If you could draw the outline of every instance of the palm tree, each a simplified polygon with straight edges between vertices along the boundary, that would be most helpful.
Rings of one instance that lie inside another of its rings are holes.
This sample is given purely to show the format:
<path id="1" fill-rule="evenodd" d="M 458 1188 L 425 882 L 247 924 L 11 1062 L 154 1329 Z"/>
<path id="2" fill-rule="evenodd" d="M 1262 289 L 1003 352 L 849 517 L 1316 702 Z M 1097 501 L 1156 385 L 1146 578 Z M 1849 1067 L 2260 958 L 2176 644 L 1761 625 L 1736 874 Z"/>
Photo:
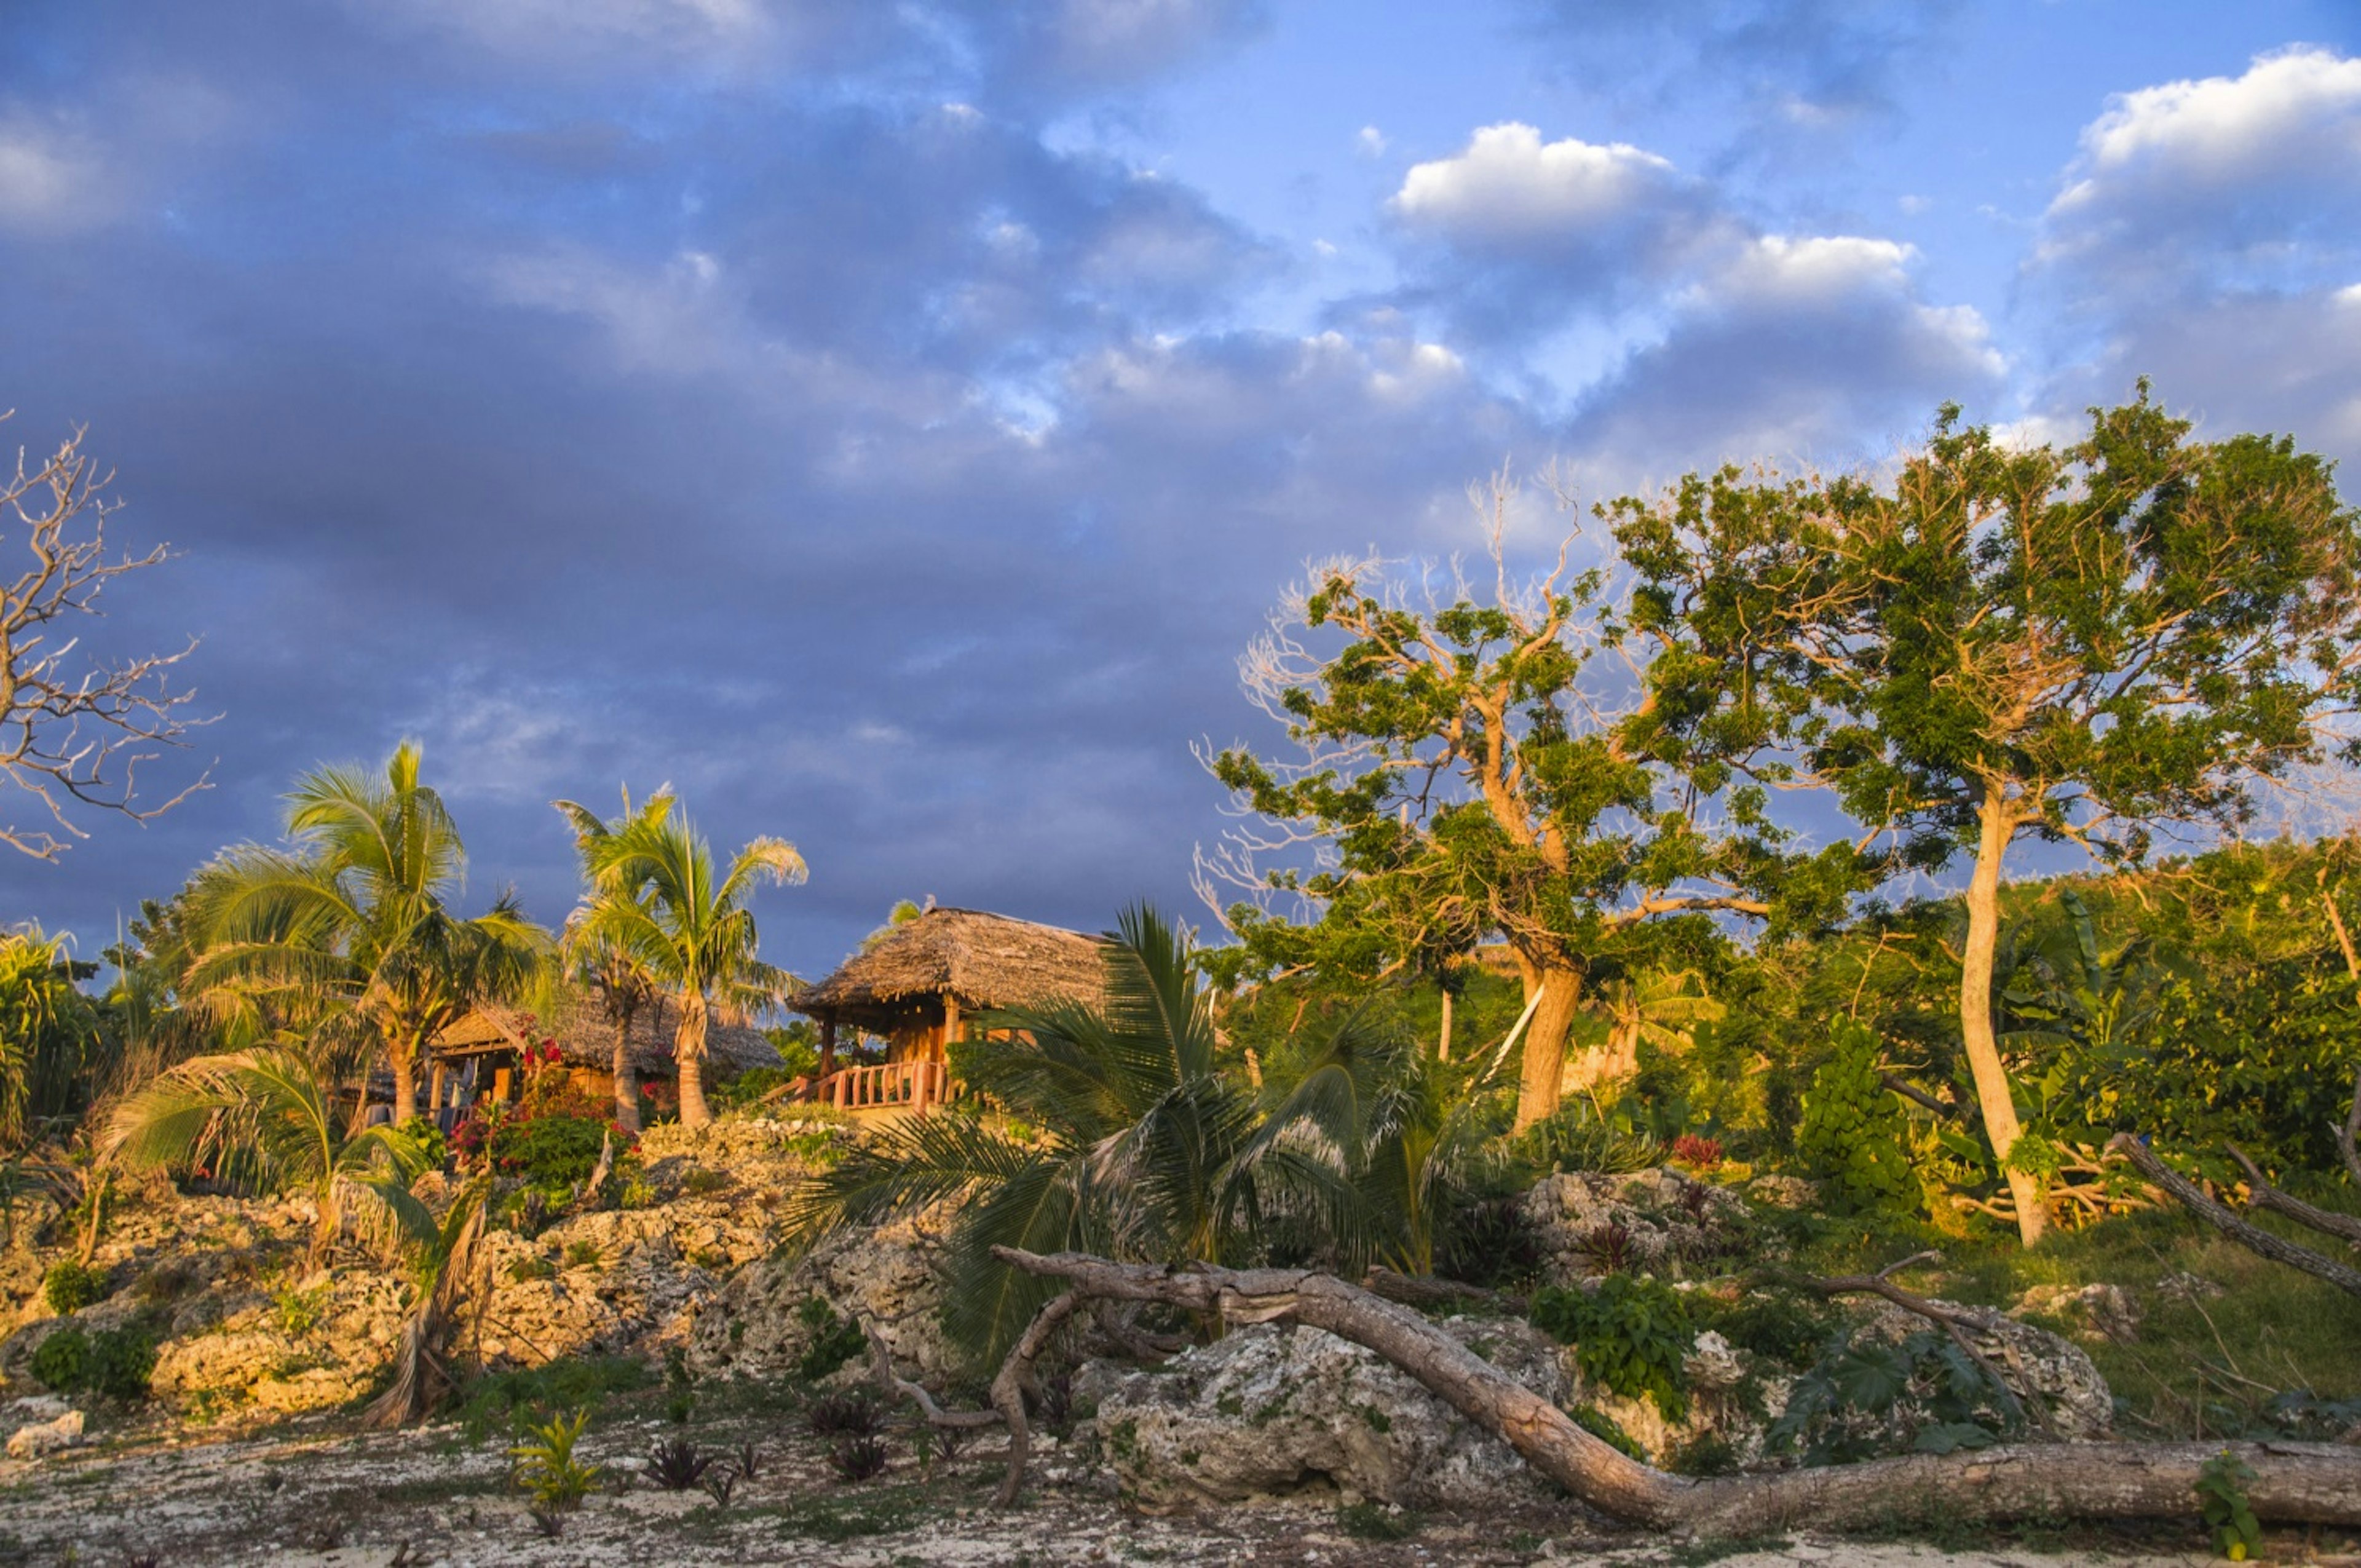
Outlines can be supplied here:
<path id="1" fill-rule="evenodd" d="M 1631 1074 L 1638 1068 L 1638 1047 L 1643 1041 L 1664 1052 L 1683 1051 L 1694 1044 L 1694 1027 L 1700 1023 L 1718 1022 L 1727 1014 L 1727 1006 L 1706 992 L 1704 975 L 1693 969 L 1675 970 L 1651 968 L 1632 977 L 1608 981 L 1599 988 L 1599 1004 L 1609 1021 L 1606 1046 L 1588 1051 L 1569 1067 L 1570 1083 L 1585 1088 Z"/>
<path id="2" fill-rule="evenodd" d="M 646 884 L 625 885 L 608 853 L 618 835 L 635 828 L 642 834 L 655 832 L 671 807 L 671 798 L 661 791 L 634 813 L 626 789 L 622 815 L 610 822 L 575 802 L 552 803 L 574 828 L 586 891 L 560 936 L 560 955 L 567 973 L 591 991 L 615 1032 L 612 1062 L 615 1121 L 629 1134 L 641 1131 L 638 1085 L 630 1050 L 630 1029 L 638 1014 L 654 1001 L 658 983 L 648 969 L 613 933 L 620 927 L 639 927 L 653 916 L 646 905 Z M 637 906 L 630 911 L 609 907 L 620 904 Z"/>
<path id="3" fill-rule="evenodd" d="M 674 1046 L 682 1124 L 692 1129 L 710 1123 L 702 1074 L 710 1010 L 718 1003 L 731 1012 L 757 1011 L 775 1003 L 794 981 L 786 972 L 759 960 L 756 927 L 747 901 L 762 881 L 785 885 L 804 880 L 806 864 L 793 845 L 776 838 L 755 839 L 739 850 L 726 872 L 717 879 L 711 850 L 670 795 L 660 792 L 642 808 L 609 826 L 571 801 L 556 803 L 577 827 L 598 822 L 599 832 L 580 838 L 593 896 L 577 914 L 578 941 L 624 955 L 675 1000 L 680 1012 Z"/>
<path id="4" fill-rule="evenodd" d="M 987 1361 L 1001 1355 L 1055 1288 L 1002 1265 L 990 1252 L 995 1244 L 1045 1252 L 1073 1248 L 1136 1261 L 1244 1263 L 1258 1259 L 1275 1217 L 1310 1218 L 1352 1258 L 1361 1256 L 1353 1188 L 1316 1136 L 1290 1140 L 1291 1128 L 1325 1125 L 1337 1135 L 1359 1120 L 1371 1079 L 1365 1064 L 1341 1059 L 1314 1063 L 1288 1097 L 1266 1114 L 1250 1092 L 1216 1070 L 1211 1001 L 1181 938 L 1150 908 L 1126 910 L 1104 953 L 1105 1000 L 989 1014 L 986 1026 L 1009 1036 L 966 1053 L 960 1066 L 968 1087 L 1000 1114 L 962 1114 L 955 1108 L 882 1127 L 830 1170 L 807 1179 L 790 1199 L 791 1226 L 805 1237 L 952 1200 L 961 1204 L 948 1252 L 947 1327 L 957 1343 Z"/>
<path id="5" fill-rule="evenodd" d="M 381 1242 L 434 1226 L 408 1188 L 428 1163 L 424 1151 L 406 1129 L 379 1124 L 348 1136 L 340 1133 L 332 1080 L 297 1050 L 267 1047 L 192 1058 L 168 1070 L 117 1104 L 98 1143 L 101 1162 L 152 1168 L 210 1166 L 216 1177 L 271 1190 L 303 1190 L 313 1198 L 318 1214 L 308 1256 L 315 1264 L 351 1218 L 366 1238 Z"/>
<path id="6" fill-rule="evenodd" d="M 192 926 L 202 935 L 182 988 L 221 1016 L 271 1009 L 286 1032 L 306 1033 L 329 1059 L 383 1050 L 392 1073 L 397 1122 L 415 1114 L 418 1065 L 429 1039 L 480 1002 L 516 995 L 532 983 L 548 948 L 548 938 L 505 892 L 483 916 L 462 920 L 446 907 L 462 884 L 466 850 L 438 793 L 420 783 L 420 748 L 406 740 L 396 749 L 380 781 L 354 767 L 324 768 L 303 777 L 289 797 L 288 832 L 301 846 L 295 853 L 249 844 L 230 850 L 198 875 L 190 891 Z"/>

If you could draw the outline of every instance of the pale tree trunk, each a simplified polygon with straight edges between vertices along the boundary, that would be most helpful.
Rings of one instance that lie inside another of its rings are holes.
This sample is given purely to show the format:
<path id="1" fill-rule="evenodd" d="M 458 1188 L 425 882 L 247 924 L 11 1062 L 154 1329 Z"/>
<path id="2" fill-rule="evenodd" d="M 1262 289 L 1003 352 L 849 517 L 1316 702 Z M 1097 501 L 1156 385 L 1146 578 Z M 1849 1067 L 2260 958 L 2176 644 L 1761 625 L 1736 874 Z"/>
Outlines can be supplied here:
<path id="1" fill-rule="evenodd" d="M 397 1038 L 389 1042 L 389 1059 L 393 1083 L 392 1122 L 398 1125 L 416 1116 L 416 1073 L 419 1046 L 415 1037 L 406 1042 Z"/>
<path id="2" fill-rule="evenodd" d="M 1531 1003 L 1537 989 L 1541 996 L 1525 1033 L 1515 1128 L 1520 1131 L 1554 1114 L 1559 1106 L 1567 1040 L 1579 1002 L 1581 979 L 1579 971 L 1561 964 L 1537 965 L 1520 956 L 1520 966 L 1524 974 L 1527 1000 Z"/>
<path id="3" fill-rule="evenodd" d="M 1441 1014 L 1437 1060 L 1447 1063 L 1450 1058 L 1454 1015 L 1454 996 L 1446 984 L 1441 991 Z"/>
<path id="4" fill-rule="evenodd" d="M 619 1015 L 613 1053 L 612 1081 L 616 1124 L 627 1133 L 635 1135 L 641 1131 L 638 1086 L 630 1054 L 630 1028 L 636 1009 L 627 1008 Z"/>
<path id="5" fill-rule="evenodd" d="M 2022 1243 L 2029 1248 L 2041 1239 L 2047 1229 L 2046 1206 L 2039 1178 L 2008 1168 L 2008 1158 L 2021 1130 L 1993 1026 L 1991 1002 L 1999 924 L 1999 887 L 2004 852 L 2017 825 L 2016 814 L 1998 784 L 1988 784 L 1981 809 L 1981 831 L 1975 867 L 1967 895 L 1968 930 L 1962 966 L 1960 1006 L 1963 1040 L 1987 1136 L 2012 1191 Z"/>
<path id="6" fill-rule="evenodd" d="M 682 1017 L 675 1036 L 675 1057 L 681 1125 L 693 1130 L 708 1125 L 713 1120 L 704 1094 L 702 1066 L 706 1053 L 708 1005 L 701 992 L 690 992 L 683 997 Z"/>

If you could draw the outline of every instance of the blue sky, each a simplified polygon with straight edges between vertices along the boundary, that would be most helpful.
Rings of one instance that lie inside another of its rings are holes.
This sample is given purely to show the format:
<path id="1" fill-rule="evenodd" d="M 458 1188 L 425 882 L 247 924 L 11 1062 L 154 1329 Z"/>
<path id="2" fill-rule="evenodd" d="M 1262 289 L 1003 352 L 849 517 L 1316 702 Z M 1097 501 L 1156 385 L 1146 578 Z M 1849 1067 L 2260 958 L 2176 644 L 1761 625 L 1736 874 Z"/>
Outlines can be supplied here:
<path id="1" fill-rule="evenodd" d="M 2361 455 L 2361 8 L 2348 4 L 1954 4 L 1933 0 L 1506 0 L 1449 7 L 1305 0 L 268 0 L 202 8 L 158 0 L 14 0 L 0 22 L 0 400 L 11 438 L 38 447 L 78 422 L 118 472 L 126 541 L 169 540 L 181 557 L 121 589 L 87 645 L 124 652 L 193 633 L 214 788 L 145 828 L 101 819 L 60 867 L 0 861 L 0 910 L 98 940 L 226 841 L 274 833 L 278 795 L 301 769 L 420 739 L 474 851 L 473 900 L 511 882 L 552 922 L 570 903 L 569 843 L 547 801 L 674 784 L 717 839 L 780 833 L 806 850 L 812 882 L 763 899 L 767 950 L 805 973 L 825 970 L 900 896 L 928 896 L 1095 928 L 1140 895 L 1187 909 L 1190 851 L 1222 826 L 1191 741 L 1272 739 L 1236 691 L 1234 659 L 1307 558 L 1472 548 L 1464 488 L 1504 463 L 1612 495 L 1727 460 L 1874 463 L 1923 430 L 1938 402 L 2042 435 L 2144 375 L 2212 432 L 2269 427 L 2347 461 Z"/>

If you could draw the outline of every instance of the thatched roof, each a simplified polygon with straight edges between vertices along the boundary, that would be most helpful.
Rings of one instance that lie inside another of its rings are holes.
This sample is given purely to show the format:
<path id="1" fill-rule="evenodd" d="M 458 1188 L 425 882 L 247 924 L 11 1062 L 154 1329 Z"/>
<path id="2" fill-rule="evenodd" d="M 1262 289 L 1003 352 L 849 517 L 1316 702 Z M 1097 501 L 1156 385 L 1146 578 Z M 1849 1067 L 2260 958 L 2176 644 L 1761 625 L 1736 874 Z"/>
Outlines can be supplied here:
<path id="1" fill-rule="evenodd" d="M 567 1065 L 609 1069 L 612 1064 L 613 1025 L 589 994 L 568 989 L 537 1014 L 522 1006 L 481 1005 L 438 1035 L 429 1047 L 438 1054 L 459 1055 L 555 1042 Z M 708 1023 L 708 1068 L 725 1078 L 754 1068 L 780 1066 L 778 1052 L 767 1038 L 752 1028 L 724 1023 L 718 1015 Z M 672 1046 L 678 1022 L 678 1008 L 667 999 L 642 1007 L 632 1019 L 630 1039 L 633 1066 L 650 1074 L 668 1074 L 673 1069 Z"/>
<path id="2" fill-rule="evenodd" d="M 978 911 L 943 907 L 926 912 L 884 932 L 824 980 L 789 997 L 788 1006 L 812 1015 L 876 1016 L 920 998 L 950 994 L 968 1011 L 1040 1004 L 1066 999 L 1095 1003 L 1103 997 L 1103 938 L 1057 927 Z"/>

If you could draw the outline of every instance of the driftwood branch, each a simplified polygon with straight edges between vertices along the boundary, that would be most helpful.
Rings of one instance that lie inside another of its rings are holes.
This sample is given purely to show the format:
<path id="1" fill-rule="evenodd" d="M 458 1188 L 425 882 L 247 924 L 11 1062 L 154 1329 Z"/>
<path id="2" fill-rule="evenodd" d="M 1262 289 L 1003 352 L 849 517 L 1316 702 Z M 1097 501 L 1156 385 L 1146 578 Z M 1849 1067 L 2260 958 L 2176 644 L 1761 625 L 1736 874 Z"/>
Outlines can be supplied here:
<path id="1" fill-rule="evenodd" d="M 923 1386 L 899 1376 L 894 1369 L 890 1353 L 874 1323 L 863 1319 L 862 1327 L 871 1348 L 873 1373 L 887 1398 L 905 1398 L 915 1403 L 930 1427 L 959 1430 L 970 1430 L 1001 1424 L 1003 1417 L 997 1410 L 966 1411 L 944 1411 Z"/>
<path id="2" fill-rule="evenodd" d="M 2117 1134 L 2107 1147 L 2124 1156 L 2153 1184 L 2162 1189 L 2199 1219 L 2250 1251 L 2317 1277 L 2356 1297 L 2361 1297 L 2361 1272 L 2324 1255 L 2263 1230 L 2244 1220 L 2170 1168 L 2151 1149 L 2128 1134 Z"/>
<path id="3" fill-rule="evenodd" d="M 1014 1506 L 1022 1488 L 1029 1445 L 1029 1433 L 1024 1398 L 1026 1392 L 1035 1387 L 1034 1367 L 1050 1338 L 1087 1297 L 1080 1288 L 1071 1288 L 1046 1304 L 1033 1320 L 995 1376 L 991 1390 L 992 1400 L 1009 1434 L 1007 1469 L 995 1497 L 995 1506 L 1005 1508 Z M 995 1254 L 1008 1250 L 995 1247 Z"/>
<path id="4" fill-rule="evenodd" d="M 994 1255 L 1032 1275 L 1064 1281 L 1069 1289 L 1044 1310 L 994 1383 L 995 1401 L 1017 1408 L 1011 1431 L 1021 1433 L 1020 1367 L 1080 1299 L 1155 1301 L 1236 1321 L 1287 1321 L 1322 1329 L 1378 1353 L 1477 1424 L 1504 1440 L 1537 1471 L 1590 1508 L 1626 1522 L 1711 1534 L 1750 1533 L 1803 1523 L 1839 1529 L 1883 1521 L 1914 1510 L 1958 1520 L 2052 1515 L 2078 1518 L 2182 1517 L 2193 1512 L 2199 1472 L 2225 1449 L 2224 1444 L 2017 1444 L 1952 1455 L 1916 1455 L 1857 1464 L 1702 1480 L 1673 1475 L 1626 1456 L 1411 1311 L 1338 1278 L 1303 1270 L 1128 1266 L 1082 1255 L 1040 1255 L 1002 1246 Z M 2246 1495 L 2261 1519 L 2361 1525 L 2361 1453 L 2330 1444 L 2271 1442 L 2225 1445 L 2257 1473 Z M 1023 1481 L 1020 1437 L 1001 1495 L 1012 1502 Z"/>
<path id="5" fill-rule="evenodd" d="M 1960 1113 L 1958 1105 L 1940 1100 L 1894 1073 L 1881 1073 L 1880 1078 L 1881 1085 L 1889 1091 L 1913 1102 L 1941 1118 L 1948 1120 L 1958 1119 Z"/>
<path id="6" fill-rule="evenodd" d="M 2235 1145 L 2225 1145 L 2227 1151 L 2248 1175 L 2249 1206 L 2279 1213 L 2320 1233 L 2336 1237 L 2356 1246 L 2361 1246 L 2361 1218 L 2321 1209 L 2276 1189 L 2244 1151 Z"/>
<path id="7" fill-rule="evenodd" d="M 1423 1310 L 1462 1305 L 1488 1308 L 1523 1316 L 1530 1306 L 1525 1297 L 1447 1279 L 1407 1275 L 1378 1265 L 1369 1269 L 1363 1284 L 1370 1292 L 1384 1299 Z"/>

